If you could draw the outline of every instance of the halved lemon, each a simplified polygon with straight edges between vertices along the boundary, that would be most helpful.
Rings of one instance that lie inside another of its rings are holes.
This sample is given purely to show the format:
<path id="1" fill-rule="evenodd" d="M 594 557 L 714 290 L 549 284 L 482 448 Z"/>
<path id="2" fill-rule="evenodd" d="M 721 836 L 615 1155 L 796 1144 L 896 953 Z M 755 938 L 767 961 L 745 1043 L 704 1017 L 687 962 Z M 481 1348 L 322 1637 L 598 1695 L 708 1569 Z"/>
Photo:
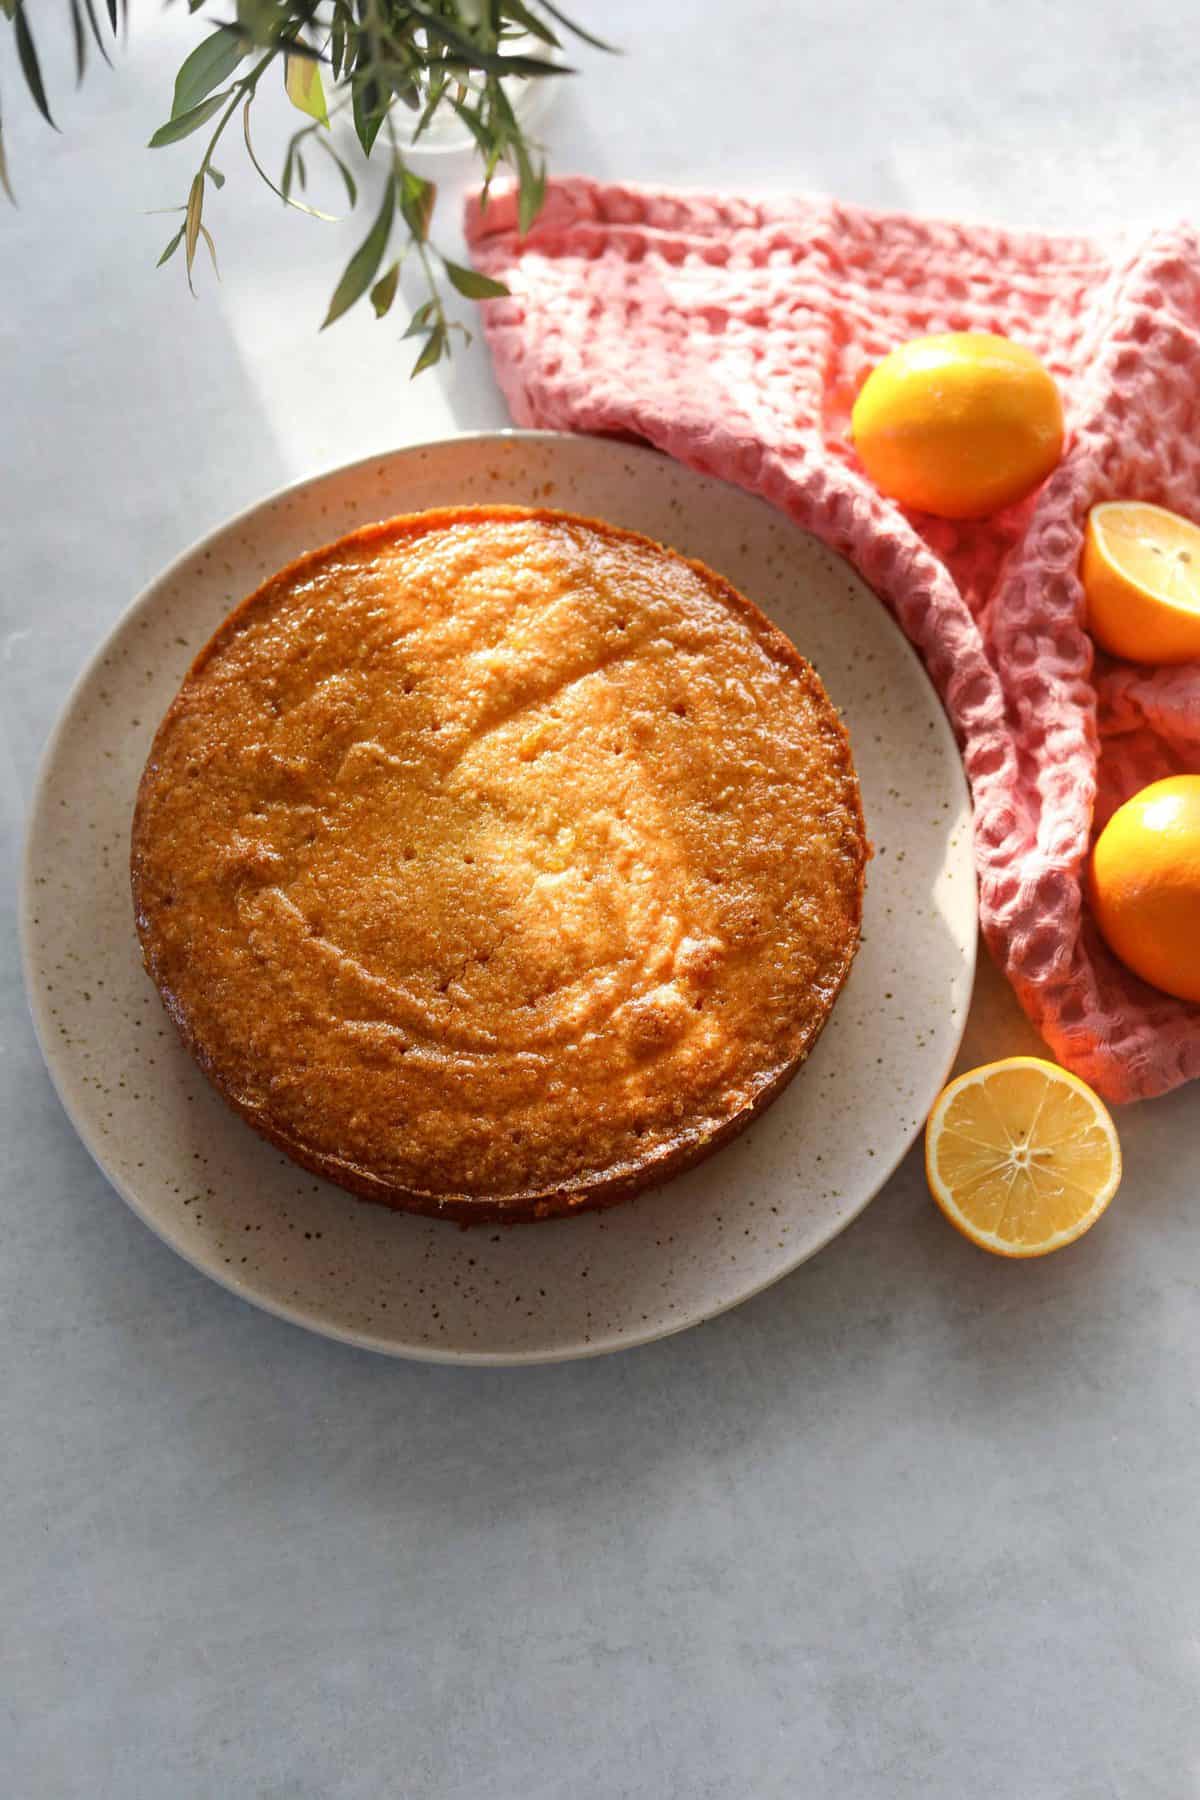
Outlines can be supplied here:
<path id="1" fill-rule="evenodd" d="M 1089 897 L 1094 918 L 1109 948 L 1142 979 L 1180 999 L 1200 1004 L 1200 774 L 1169 776 L 1142 789 L 1113 814 L 1094 844 L 1089 873 Z"/>
<path id="2" fill-rule="evenodd" d="M 1016 1056 L 966 1072 L 944 1088 L 929 1117 L 926 1133 L 926 1170 L 931 1193 L 949 1220 L 975 1244 L 996 1254 L 1022 1258 L 1043 1255 L 1067 1245 L 1087 1231 L 1106 1209 L 1121 1180 L 1120 1144 L 1112 1118 L 1100 1099 L 1084 1082 L 1057 1065 L 1036 1057 Z"/>
<path id="3" fill-rule="evenodd" d="M 1142 502 L 1116 501 L 1093 506 L 1088 518 L 1081 571 L 1086 596 L 1088 629 L 1097 642 L 1113 655 L 1138 662 L 1175 663 L 1200 658 L 1200 526 L 1160 506 Z"/>

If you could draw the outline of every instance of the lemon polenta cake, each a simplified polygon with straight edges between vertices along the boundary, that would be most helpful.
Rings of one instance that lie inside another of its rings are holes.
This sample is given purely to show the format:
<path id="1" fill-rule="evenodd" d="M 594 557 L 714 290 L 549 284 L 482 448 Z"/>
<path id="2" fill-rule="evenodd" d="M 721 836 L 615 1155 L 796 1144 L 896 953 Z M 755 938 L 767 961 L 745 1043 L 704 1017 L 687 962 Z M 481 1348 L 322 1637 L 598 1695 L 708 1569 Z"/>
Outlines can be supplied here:
<path id="1" fill-rule="evenodd" d="M 816 674 L 757 608 L 711 571 L 631 532 L 556 511 L 487 506 L 427 512 L 364 528 L 289 565 L 236 609 L 198 656 L 158 731 L 140 784 L 132 835 L 132 895 L 145 964 L 189 1050 L 232 1108 L 301 1165 L 374 1202 L 468 1222 L 543 1218 L 616 1201 L 695 1162 L 748 1123 L 797 1071 L 828 1017 L 857 950 L 867 846 L 848 737 Z"/>

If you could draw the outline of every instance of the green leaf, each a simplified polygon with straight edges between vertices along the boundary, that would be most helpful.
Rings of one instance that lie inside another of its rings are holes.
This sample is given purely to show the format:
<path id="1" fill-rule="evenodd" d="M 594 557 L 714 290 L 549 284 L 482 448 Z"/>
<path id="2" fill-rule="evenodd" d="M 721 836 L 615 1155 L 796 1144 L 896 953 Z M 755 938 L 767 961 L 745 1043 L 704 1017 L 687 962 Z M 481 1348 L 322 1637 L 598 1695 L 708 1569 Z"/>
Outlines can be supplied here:
<path id="1" fill-rule="evenodd" d="M 181 226 L 169 241 L 159 258 L 156 267 L 161 267 L 169 260 L 178 248 L 184 237 L 185 227 Z"/>
<path id="2" fill-rule="evenodd" d="M 353 51 L 352 107 L 355 129 L 365 155 L 369 157 L 389 105 L 387 79 L 380 67 L 383 59 L 374 0 L 351 0 L 360 25 L 354 32 Z"/>
<path id="3" fill-rule="evenodd" d="M 398 259 L 371 289 L 371 299 L 377 318 L 382 318 L 389 310 L 394 300 L 397 291 L 400 268 Z"/>
<path id="4" fill-rule="evenodd" d="M 498 85 L 490 93 L 496 126 L 496 134 L 505 144 L 519 136 L 519 129 L 510 103 L 503 87 Z"/>
<path id="5" fill-rule="evenodd" d="M 518 200 L 518 226 L 521 236 L 527 234 L 541 209 L 545 193 L 545 167 L 534 168 L 523 139 L 517 137 L 512 146 L 517 163 L 519 183 Z"/>
<path id="6" fill-rule="evenodd" d="M 445 67 L 484 71 L 502 77 L 540 78 L 546 76 L 572 76 L 579 72 L 573 67 L 536 56 L 519 53 L 507 54 L 480 52 L 471 55 L 452 49 L 447 51 L 441 60 Z"/>
<path id="7" fill-rule="evenodd" d="M 290 194 L 274 183 L 260 164 L 253 147 L 250 131 L 250 117 L 251 99 L 247 98 L 243 111 L 244 137 L 248 155 L 253 167 L 265 184 L 286 204 L 324 222 L 336 222 L 333 216 L 292 198 Z M 293 138 L 289 147 L 283 178 L 290 184 L 292 162 L 295 152 L 297 139 Z M 302 136 L 312 127 L 306 127 L 296 136 Z"/>
<path id="8" fill-rule="evenodd" d="M 525 6 L 521 0 L 501 0 L 500 10 L 504 17 L 510 19 L 523 28 L 525 32 L 554 48 L 559 48 L 559 40 L 546 24 Z"/>
<path id="9" fill-rule="evenodd" d="M 418 113 L 421 111 L 421 92 L 410 70 L 401 65 L 384 61 L 377 65 L 380 74 L 386 77 L 394 97 L 410 111 Z"/>
<path id="10" fill-rule="evenodd" d="M 474 110 L 452 95 L 449 102 L 455 113 L 470 132 L 482 154 L 486 156 L 490 153 L 492 141 L 487 128 Z"/>
<path id="11" fill-rule="evenodd" d="M 225 184 L 225 176 L 215 166 L 208 164 L 205 172 L 216 188 L 219 189 Z"/>
<path id="12" fill-rule="evenodd" d="M 95 11 L 93 0 L 83 0 L 84 6 L 91 31 L 97 47 L 104 61 L 111 67 L 111 62 Z"/>
<path id="13" fill-rule="evenodd" d="M 11 204 L 17 205 L 16 197 L 9 178 L 2 131 L 0 131 L 0 184 Z"/>
<path id="14" fill-rule="evenodd" d="M 436 201 L 437 191 L 435 183 L 426 180 L 406 168 L 401 173 L 400 206 L 402 217 L 410 232 L 421 243 L 427 239 L 429 225 Z"/>
<path id="15" fill-rule="evenodd" d="M 340 11 L 336 11 L 332 22 L 330 48 L 331 70 L 335 82 L 340 78 L 345 58 L 346 48 L 346 26 Z"/>
<path id="16" fill-rule="evenodd" d="M 294 168 L 297 151 L 297 143 L 295 137 L 289 142 L 281 178 L 280 193 L 286 204 L 290 202 L 291 190 L 294 174 Z"/>
<path id="17" fill-rule="evenodd" d="M 200 233 L 206 244 L 216 278 L 220 282 L 220 277 L 214 242 L 208 228 L 201 224 Z"/>
<path id="18" fill-rule="evenodd" d="M 443 257 L 446 274 L 451 284 L 458 293 L 469 299 L 480 300 L 505 296 L 510 292 L 502 282 L 493 279 L 473 269 L 461 266 Z"/>
<path id="19" fill-rule="evenodd" d="M 425 26 L 427 33 L 438 38 L 458 53 L 457 57 L 443 59 L 447 61 L 461 61 L 463 65 L 499 75 L 565 75 L 577 72 L 558 63 L 531 56 L 516 55 L 508 56 L 485 49 L 439 14 L 430 11 L 415 0 L 408 0 L 408 10 Z"/>
<path id="20" fill-rule="evenodd" d="M 246 54 L 245 42 L 236 31 L 219 29 L 204 40 L 189 54 L 177 73 L 170 119 L 177 120 L 193 110 L 216 88 L 225 82 Z"/>
<path id="21" fill-rule="evenodd" d="M 199 171 L 193 179 L 189 193 L 185 223 L 185 246 L 187 271 L 190 286 L 196 245 L 198 240 L 201 224 L 204 193 L 204 176 Z"/>
<path id="22" fill-rule="evenodd" d="M 447 346 L 447 335 L 444 327 L 439 322 L 432 330 L 425 345 L 413 366 L 410 378 L 414 378 L 440 360 Z"/>
<path id="23" fill-rule="evenodd" d="M 70 10 L 75 61 L 77 85 L 82 82 L 86 69 L 87 42 L 85 37 L 83 20 L 78 0 L 70 0 Z"/>
<path id="24" fill-rule="evenodd" d="M 258 45 L 275 45 L 289 21 L 289 12 L 276 0 L 236 0 L 235 13 L 238 27 Z M 198 4 L 203 5 L 206 0 L 198 0 Z M 195 0 L 189 0 L 190 6 Z"/>
<path id="25" fill-rule="evenodd" d="M 413 314 L 405 331 L 402 335 L 402 340 L 426 334 L 430 328 L 437 309 L 437 300 L 431 299 L 422 303 Z"/>
<path id="26" fill-rule="evenodd" d="M 58 129 L 51 115 L 48 105 L 35 45 L 25 15 L 24 0 L 15 0 L 14 28 L 19 61 L 30 93 L 39 111 L 54 130 Z"/>
<path id="27" fill-rule="evenodd" d="M 230 97 L 230 90 L 225 90 L 207 98 L 187 112 L 169 121 L 158 129 L 149 141 L 149 147 L 154 148 L 162 147 L 182 139 L 198 129 L 221 108 Z"/>
<path id="28" fill-rule="evenodd" d="M 355 130 L 365 155 L 369 157 L 386 113 L 386 101 L 377 80 L 371 79 L 364 82 L 354 82 L 352 108 Z"/>
<path id="29" fill-rule="evenodd" d="M 343 181 L 351 208 L 357 204 L 357 186 L 349 169 L 338 154 L 334 151 L 327 138 L 318 136 L 316 141 L 334 163 Z"/>
<path id="30" fill-rule="evenodd" d="M 388 175 L 378 215 L 366 238 L 350 260 L 334 292 L 322 329 L 326 328 L 352 306 L 369 288 L 376 275 L 390 236 L 395 212 L 395 175 Z"/>
<path id="31" fill-rule="evenodd" d="M 443 99 L 450 79 L 445 73 L 437 73 L 432 79 L 428 98 L 412 136 L 414 145 L 426 131 Z"/>
<path id="32" fill-rule="evenodd" d="M 298 59 L 320 64 L 325 59 L 320 51 L 295 35 L 285 34 L 277 39 L 273 47 L 280 52 Z"/>
<path id="33" fill-rule="evenodd" d="M 538 0 L 543 9 L 547 12 L 576 37 L 597 49 L 612 54 L 622 54 L 618 47 L 592 34 L 576 23 L 549 0 Z"/>
<path id="34" fill-rule="evenodd" d="M 118 28 L 118 0 L 107 0 L 107 11 L 109 16 L 110 24 L 113 34 L 116 35 Z"/>

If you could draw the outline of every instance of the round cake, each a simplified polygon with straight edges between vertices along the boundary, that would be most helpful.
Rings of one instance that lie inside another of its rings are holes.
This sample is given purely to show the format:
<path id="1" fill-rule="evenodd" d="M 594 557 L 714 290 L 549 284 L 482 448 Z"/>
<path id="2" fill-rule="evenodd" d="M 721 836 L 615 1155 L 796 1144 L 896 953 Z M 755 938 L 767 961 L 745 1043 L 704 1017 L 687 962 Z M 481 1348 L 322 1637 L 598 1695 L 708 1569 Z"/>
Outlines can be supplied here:
<path id="1" fill-rule="evenodd" d="M 427 512 L 362 529 L 291 564 L 237 608 L 197 658 L 157 733 L 139 790 L 132 836 L 132 898 L 146 966 L 187 1046 L 227 1102 L 297 1162 L 372 1201 L 467 1222 L 542 1218 L 613 1202 L 696 1161 L 749 1122 L 798 1069 L 828 1018 L 857 948 L 867 847 L 848 737 L 815 672 L 756 608 L 713 572 L 631 532 L 556 511 L 490 507 Z"/>

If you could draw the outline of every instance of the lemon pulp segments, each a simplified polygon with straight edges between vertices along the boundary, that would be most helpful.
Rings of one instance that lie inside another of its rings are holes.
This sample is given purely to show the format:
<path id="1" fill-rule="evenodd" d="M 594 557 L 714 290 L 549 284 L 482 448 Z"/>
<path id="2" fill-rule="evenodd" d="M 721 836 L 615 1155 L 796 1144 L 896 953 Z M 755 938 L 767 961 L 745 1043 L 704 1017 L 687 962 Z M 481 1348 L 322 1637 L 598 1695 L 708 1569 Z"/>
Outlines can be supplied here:
<path id="1" fill-rule="evenodd" d="M 1096 641 L 1111 654 L 1143 663 L 1176 663 L 1200 658 L 1200 528 L 1187 519 L 1158 506 L 1142 502 L 1110 501 L 1093 507 L 1088 518 L 1081 569 L 1087 604 L 1087 625 Z"/>
<path id="2" fill-rule="evenodd" d="M 1123 574 L 1167 603 L 1200 613 L 1200 529 L 1190 521 L 1157 506 L 1111 503 L 1095 509 L 1096 524 L 1104 552 Z"/>
<path id="3" fill-rule="evenodd" d="M 926 1143 L 930 1185 L 942 1209 L 975 1242 L 1013 1256 L 1041 1254 L 1074 1240 L 1103 1212 L 1120 1179 L 1120 1154 L 1112 1121 L 1102 1104 L 1083 1083 L 1052 1064 L 1023 1056 L 970 1073 L 949 1086 L 933 1109 Z"/>

